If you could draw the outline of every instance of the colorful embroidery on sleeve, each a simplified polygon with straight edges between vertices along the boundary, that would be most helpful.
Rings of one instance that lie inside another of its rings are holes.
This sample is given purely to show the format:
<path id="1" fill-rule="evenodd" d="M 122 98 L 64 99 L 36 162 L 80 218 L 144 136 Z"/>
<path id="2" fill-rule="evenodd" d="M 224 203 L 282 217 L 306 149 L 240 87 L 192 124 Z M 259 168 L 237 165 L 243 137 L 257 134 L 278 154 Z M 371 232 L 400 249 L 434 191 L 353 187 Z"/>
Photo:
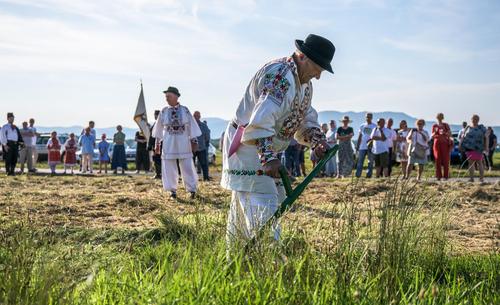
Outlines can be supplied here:
<path id="1" fill-rule="evenodd" d="M 257 140 L 257 145 L 259 158 L 262 165 L 273 160 L 277 160 L 277 153 L 273 151 L 273 144 L 272 137 L 268 137 L 266 138 L 262 138 Z"/>
<path id="2" fill-rule="evenodd" d="M 264 77 L 264 82 L 262 91 L 261 96 L 272 96 L 273 98 L 272 100 L 279 106 L 281 106 L 290 87 L 290 83 L 286 77 L 287 72 L 290 70 L 290 66 L 285 63 L 278 69 L 277 73 L 267 73 Z"/>

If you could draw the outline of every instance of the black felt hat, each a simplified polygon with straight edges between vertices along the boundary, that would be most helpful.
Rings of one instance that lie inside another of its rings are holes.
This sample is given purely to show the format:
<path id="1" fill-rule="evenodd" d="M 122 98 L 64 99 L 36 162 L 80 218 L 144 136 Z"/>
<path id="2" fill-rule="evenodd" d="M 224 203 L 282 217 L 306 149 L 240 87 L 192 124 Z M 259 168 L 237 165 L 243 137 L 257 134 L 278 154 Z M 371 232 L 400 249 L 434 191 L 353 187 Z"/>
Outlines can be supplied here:
<path id="1" fill-rule="evenodd" d="M 314 34 L 310 34 L 304 41 L 300 40 L 296 40 L 295 44 L 298 49 L 314 62 L 327 71 L 333 73 L 331 62 L 333 58 L 335 51 L 335 47 L 332 42 L 325 38 Z"/>
<path id="2" fill-rule="evenodd" d="M 163 91 L 163 93 L 165 93 L 170 92 L 176 94 L 179 98 L 180 96 L 179 90 L 175 87 L 169 86 L 167 90 Z"/>

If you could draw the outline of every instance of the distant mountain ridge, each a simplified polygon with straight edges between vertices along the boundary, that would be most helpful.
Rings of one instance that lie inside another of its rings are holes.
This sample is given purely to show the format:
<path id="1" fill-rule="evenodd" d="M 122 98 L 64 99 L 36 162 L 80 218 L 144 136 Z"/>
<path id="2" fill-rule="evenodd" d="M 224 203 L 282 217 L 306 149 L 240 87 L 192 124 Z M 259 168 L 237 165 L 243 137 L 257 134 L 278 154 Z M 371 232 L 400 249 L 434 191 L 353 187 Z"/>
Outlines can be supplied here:
<path id="1" fill-rule="evenodd" d="M 351 126 L 353 127 L 356 133 L 358 128 L 365 120 L 366 111 L 360 112 L 356 112 L 350 111 L 346 112 L 332 111 L 320 111 L 318 115 L 320 123 L 328 123 L 331 119 L 336 120 L 338 126 L 340 126 L 340 121 L 343 116 L 346 115 L 352 120 Z M 409 127 L 413 127 L 417 118 L 402 112 L 393 112 L 388 111 L 384 112 L 372 112 L 374 116 L 374 123 L 379 118 L 393 118 L 394 122 L 394 128 L 398 128 L 400 120 L 406 120 Z M 224 119 L 215 117 L 202 118 L 207 123 L 211 131 L 211 137 L 214 139 L 220 138 L 221 134 L 225 131 L 228 121 Z M 59 133 L 69 133 L 73 132 L 78 135 L 82 132 L 83 126 L 57 127 L 45 127 L 37 126 L 38 131 L 43 133 L 55 130 Z M 111 138 L 116 131 L 116 127 L 108 127 L 100 128 L 97 126 L 96 131 L 99 137 L 102 133 L 106 133 L 107 137 Z M 138 128 L 123 127 L 123 132 L 126 134 L 127 138 L 134 138 Z M 457 124 L 451 124 L 450 126 L 453 132 L 457 132 L 461 129 L 461 125 Z M 492 126 L 497 136 L 500 134 L 500 126 Z M 425 128 L 429 130 L 434 122 L 427 120 Z"/>

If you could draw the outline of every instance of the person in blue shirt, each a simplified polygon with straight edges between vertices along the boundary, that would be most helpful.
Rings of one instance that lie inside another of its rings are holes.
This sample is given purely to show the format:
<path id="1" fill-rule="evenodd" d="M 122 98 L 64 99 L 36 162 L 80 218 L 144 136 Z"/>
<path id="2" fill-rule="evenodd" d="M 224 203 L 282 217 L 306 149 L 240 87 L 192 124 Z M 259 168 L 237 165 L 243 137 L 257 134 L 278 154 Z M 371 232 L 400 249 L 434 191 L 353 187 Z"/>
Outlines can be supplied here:
<path id="1" fill-rule="evenodd" d="M 104 171 L 106 175 L 107 173 L 108 163 L 110 162 L 109 149 L 110 145 L 106 140 L 106 134 L 102 134 L 101 139 L 101 143 L 100 141 L 98 145 L 99 155 L 99 169 L 98 173 L 101 174 L 103 165 L 104 165 Z"/>
<path id="2" fill-rule="evenodd" d="M 81 169 L 82 173 L 87 173 L 87 167 L 92 175 L 93 172 L 93 154 L 95 146 L 95 137 L 91 133 L 90 127 L 87 127 L 84 134 L 79 138 L 79 144 L 81 148 L 81 157 L 82 167 Z"/>

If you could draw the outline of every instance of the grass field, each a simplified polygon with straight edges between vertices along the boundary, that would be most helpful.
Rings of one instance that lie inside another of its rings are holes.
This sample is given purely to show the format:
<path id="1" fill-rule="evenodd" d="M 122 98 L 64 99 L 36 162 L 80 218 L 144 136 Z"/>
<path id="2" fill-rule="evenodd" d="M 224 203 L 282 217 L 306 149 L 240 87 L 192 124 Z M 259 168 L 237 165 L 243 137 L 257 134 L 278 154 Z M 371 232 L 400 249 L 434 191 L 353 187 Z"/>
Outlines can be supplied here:
<path id="1" fill-rule="evenodd" d="M 30 176 L 0 177 L 0 304 L 499 304 L 500 276 L 499 183 L 472 184 L 458 181 L 444 183 L 424 182 L 417 184 L 392 180 L 355 180 L 315 179 L 294 208 L 282 219 L 283 233 L 281 242 L 272 242 L 266 237 L 249 252 L 236 254 L 232 265 L 228 265 L 224 236 L 230 194 L 219 187 L 217 182 L 201 183 L 199 198 L 190 201 L 181 188 L 179 201 L 173 201 L 161 189 L 160 182 L 145 176 Z"/>

